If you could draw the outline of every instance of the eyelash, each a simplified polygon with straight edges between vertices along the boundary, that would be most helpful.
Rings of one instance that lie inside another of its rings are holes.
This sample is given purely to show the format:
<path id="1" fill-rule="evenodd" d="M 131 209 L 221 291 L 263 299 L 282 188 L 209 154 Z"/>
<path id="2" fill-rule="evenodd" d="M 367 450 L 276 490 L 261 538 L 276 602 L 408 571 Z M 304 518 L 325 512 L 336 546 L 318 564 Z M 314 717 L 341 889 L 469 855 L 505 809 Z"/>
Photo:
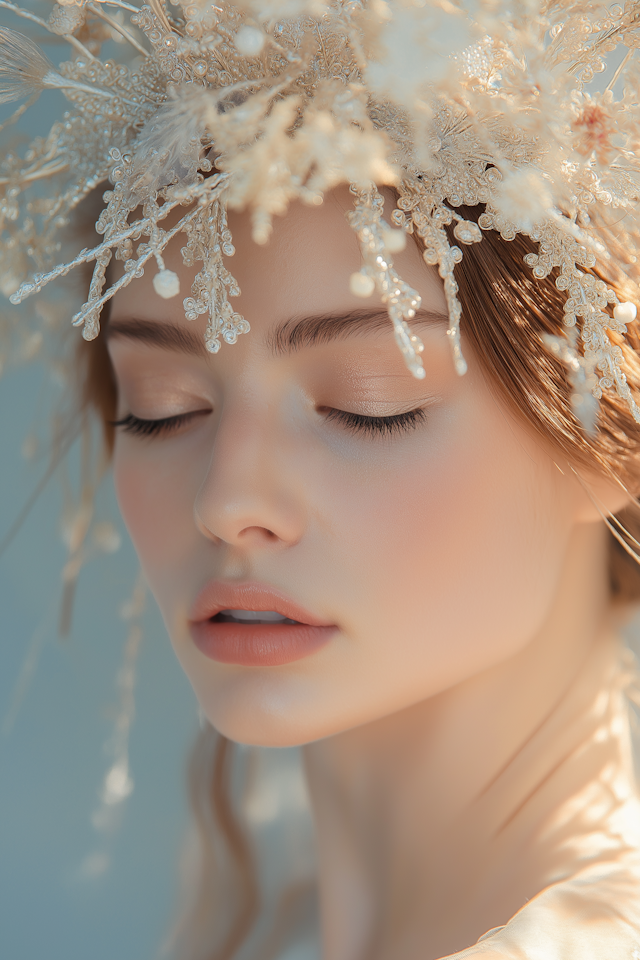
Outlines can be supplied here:
<path id="1" fill-rule="evenodd" d="M 426 421 L 427 415 L 424 409 L 416 409 L 394 416 L 373 417 L 340 410 L 331 407 L 326 414 L 326 421 L 336 421 L 353 432 L 357 432 L 369 437 L 378 436 L 384 436 L 388 437 L 408 431 L 415 428 Z"/>
<path id="2" fill-rule="evenodd" d="M 426 421 L 427 415 L 424 409 L 415 409 L 398 415 L 378 417 L 367 416 L 329 407 L 325 420 L 338 422 L 347 429 L 370 437 L 377 436 L 389 437 L 415 428 Z M 130 413 L 119 421 L 112 422 L 113 427 L 118 427 L 135 436 L 147 438 L 160 436 L 175 432 L 195 417 L 209 411 L 199 411 L 153 420 L 139 418 Z"/>
<path id="3" fill-rule="evenodd" d="M 130 414 L 118 421 L 113 421 L 112 426 L 121 428 L 126 432 L 135 436 L 148 438 L 160 436 L 174 432 L 197 416 L 207 413 L 209 411 L 196 411 L 159 419 L 143 419 Z"/>

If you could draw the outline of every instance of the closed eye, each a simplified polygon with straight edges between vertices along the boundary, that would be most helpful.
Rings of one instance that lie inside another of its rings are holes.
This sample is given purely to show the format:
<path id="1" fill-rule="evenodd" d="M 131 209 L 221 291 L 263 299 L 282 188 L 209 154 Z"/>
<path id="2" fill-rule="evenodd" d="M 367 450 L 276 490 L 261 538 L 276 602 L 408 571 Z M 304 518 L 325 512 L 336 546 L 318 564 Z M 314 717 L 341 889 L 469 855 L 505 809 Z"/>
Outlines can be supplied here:
<path id="1" fill-rule="evenodd" d="M 373 417 L 321 406 L 318 411 L 325 414 L 325 420 L 337 422 L 351 431 L 360 433 L 366 436 L 393 436 L 416 428 L 427 421 L 427 411 L 421 407 L 398 415 Z"/>
<path id="2" fill-rule="evenodd" d="M 145 419 L 129 414 L 120 420 L 112 422 L 112 426 L 119 428 L 135 436 L 144 437 L 158 437 L 178 431 L 196 418 L 209 414 L 211 410 L 200 410 L 158 419 Z"/>
<path id="3" fill-rule="evenodd" d="M 318 412 L 325 413 L 325 420 L 336 422 L 350 430 L 370 437 L 393 436 L 416 428 L 427 421 L 426 409 L 419 408 L 397 415 L 374 417 L 322 406 Z M 196 418 L 209 414 L 210 410 L 201 410 L 157 419 L 145 419 L 129 414 L 120 420 L 112 422 L 112 425 L 135 436 L 148 438 L 161 436 L 176 432 Z"/>

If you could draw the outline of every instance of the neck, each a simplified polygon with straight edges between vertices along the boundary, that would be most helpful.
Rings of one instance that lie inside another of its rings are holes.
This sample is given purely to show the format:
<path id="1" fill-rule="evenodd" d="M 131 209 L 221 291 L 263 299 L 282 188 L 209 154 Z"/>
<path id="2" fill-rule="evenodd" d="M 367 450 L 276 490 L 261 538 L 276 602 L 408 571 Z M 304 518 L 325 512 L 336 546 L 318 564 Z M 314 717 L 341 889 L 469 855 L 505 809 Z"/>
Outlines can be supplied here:
<path id="1" fill-rule="evenodd" d="M 503 924 L 530 898 L 551 882 L 573 874 L 587 851 L 594 857 L 593 837 L 606 835 L 601 826 L 611 813 L 611 802 L 601 804 L 598 825 L 581 814 L 580 794 L 602 781 L 602 797 L 608 795 L 603 778 L 614 776 L 622 793 L 631 796 L 632 773 L 627 740 L 628 723 L 611 723 L 614 714 L 624 716 L 619 650 L 610 630 L 606 593 L 606 546 L 599 525 L 579 527 L 570 545 L 562 583 L 546 624 L 524 649 L 509 660 L 435 697 L 390 716 L 304 748 L 307 776 L 316 825 L 323 938 L 326 960 L 438 958 L 470 945 L 489 928 Z"/>

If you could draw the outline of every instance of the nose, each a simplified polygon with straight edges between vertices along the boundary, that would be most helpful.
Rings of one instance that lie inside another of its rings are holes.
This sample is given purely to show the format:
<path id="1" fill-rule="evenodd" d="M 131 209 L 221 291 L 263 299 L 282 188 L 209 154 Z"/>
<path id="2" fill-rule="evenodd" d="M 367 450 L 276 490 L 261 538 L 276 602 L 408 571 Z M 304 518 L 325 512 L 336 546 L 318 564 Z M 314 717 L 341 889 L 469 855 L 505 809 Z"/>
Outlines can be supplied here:
<path id="1" fill-rule="evenodd" d="M 194 503 L 194 519 L 199 532 L 208 539 L 246 549 L 271 549 L 294 545 L 302 536 L 304 524 L 303 493 L 295 471 L 296 452 L 289 448 L 282 431 L 257 413 L 233 416 L 223 412 L 216 434 L 209 464 Z"/>

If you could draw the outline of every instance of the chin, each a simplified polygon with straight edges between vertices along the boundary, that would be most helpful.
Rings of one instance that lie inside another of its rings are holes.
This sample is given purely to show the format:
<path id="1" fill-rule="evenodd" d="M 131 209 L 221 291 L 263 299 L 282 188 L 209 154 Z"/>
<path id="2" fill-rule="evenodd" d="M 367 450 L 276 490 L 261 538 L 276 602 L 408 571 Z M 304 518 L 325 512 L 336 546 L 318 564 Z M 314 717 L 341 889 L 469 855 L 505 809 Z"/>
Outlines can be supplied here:
<path id="1" fill-rule="evenodd" d="M 201 710 L 214 728 L 222 735 L 235 742 L 247 745 L 266 747 L 290 747 L 301 746 L 338 732 L 342 727 L 335 725 L 335 719 L 315 714 L 308 700 L 298 692 L 289 695 L 281 690 L 273 691 L 262 676 L 257 675 L 227 684 L 219 685 L 217 689 L 204 691 L 194 686 Z"/>

